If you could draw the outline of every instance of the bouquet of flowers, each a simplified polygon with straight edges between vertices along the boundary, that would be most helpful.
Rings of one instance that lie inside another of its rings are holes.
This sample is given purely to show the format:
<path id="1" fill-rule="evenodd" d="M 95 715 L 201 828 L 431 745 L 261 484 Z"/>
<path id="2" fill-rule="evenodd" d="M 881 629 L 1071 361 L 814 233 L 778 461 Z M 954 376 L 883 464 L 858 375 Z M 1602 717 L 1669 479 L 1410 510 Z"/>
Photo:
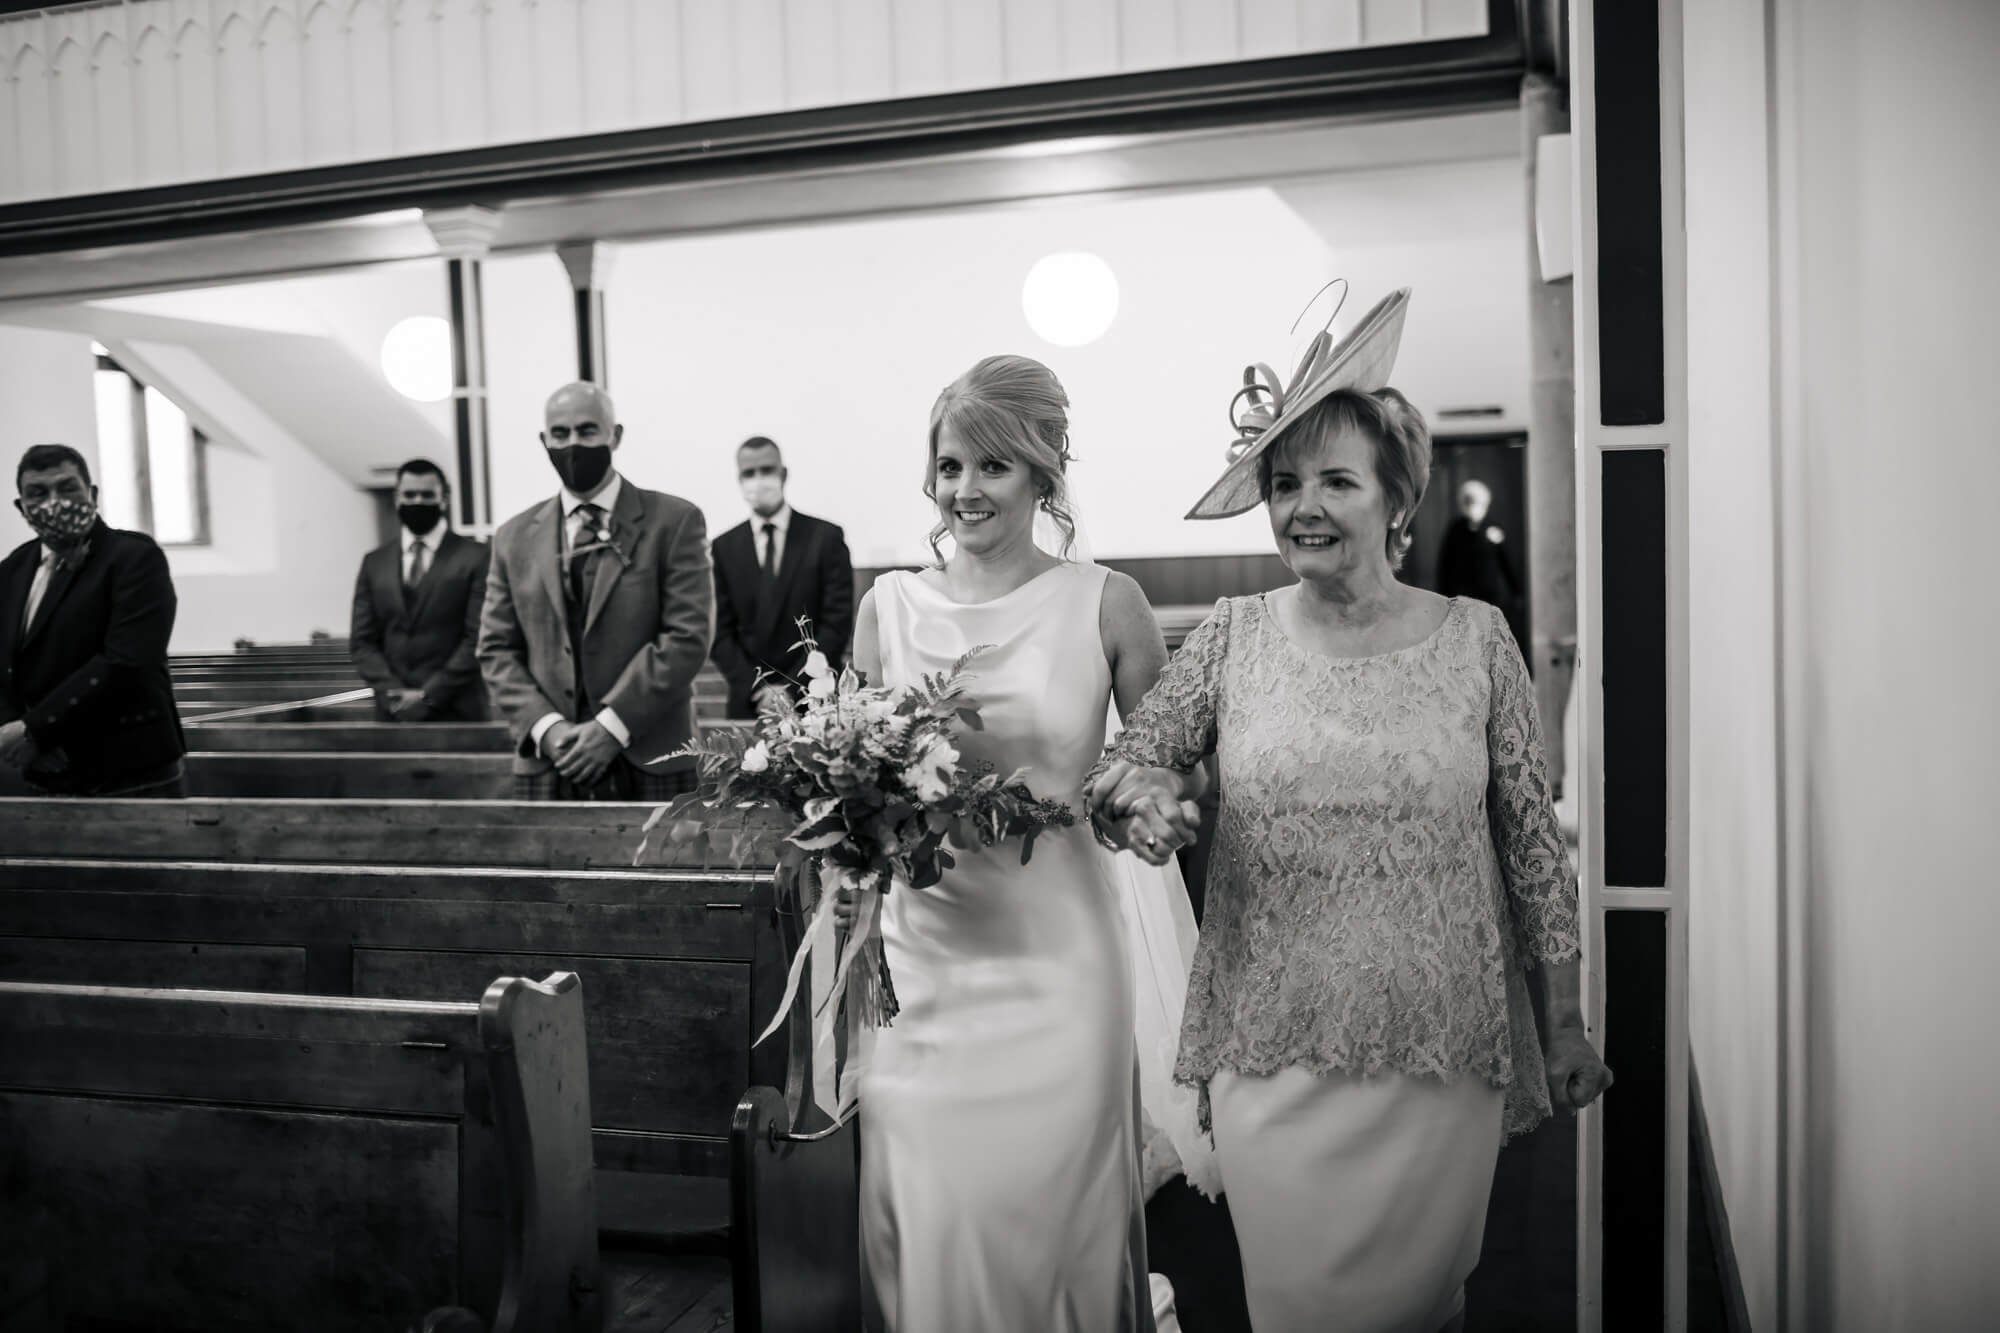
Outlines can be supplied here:
<path id="1" fill-rule="evenodd" d="M 860 1025 L 888 1025 L 898 1009 L 877 926 L 882 897 L 895 890 L 921 891 L 938 883 L 959 852 L 975 852 L 1019 837 L 1021 863 L 1029 862 L 1038 833 L 1076 819 L 1067 803 L 1035 798 L 1017 773 L 1006 775 L 959 755 L 954 728 L 982 729 L 978 701 L 967 691 L 977 647 L 944 672 L 899 689 L 867 685 L 850 667 L 835 673 L 801 621 L 801 646 L 808 650 L 804 696 L 794 708 L 769 710 L 750 728 L 715 729 L 676 753 L 698 759 L 697 790 L 654 812 L 646 825 L 648 841 L 661 824 L 670 843 L 698 850 L 728 828 L 739 865 L 751 841 L 742 831 L 743 811 L 774 809 L 793 825 L 779 847 L 780 886 L 811 916 L 780 1005 L 758 1041 L 776 1031 L 793 1005 L 806 960 L 820 946 L 822 960 L 833 955 L 832 975 L 815 985 L 814 1048 L 832 1049 L 832 1021 L 844 998 Z M 855 895 L 854 923 L 842 933 L 832 907 L 845 890 Z"/>

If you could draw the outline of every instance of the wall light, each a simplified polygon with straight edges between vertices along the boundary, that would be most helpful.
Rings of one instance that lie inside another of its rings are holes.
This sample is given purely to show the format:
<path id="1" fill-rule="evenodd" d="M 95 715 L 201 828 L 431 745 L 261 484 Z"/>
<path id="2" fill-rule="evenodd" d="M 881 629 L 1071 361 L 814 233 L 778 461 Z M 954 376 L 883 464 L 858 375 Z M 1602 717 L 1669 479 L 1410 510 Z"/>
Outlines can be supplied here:
<path id="1" fill-rule="evenodd" d="M 445 319 L 435 316 L 412 316 L 397 323 L 384 338 L 381 350 L 382 369 L 391 386 L 406 397 L 419 402 L 435 402 L 450 397 L 453 388 L 451 327 Z"/>
<path id="2" fill-rule="evenodd" d="M 1116 277 L 1107 263 L 1095 254 L 1084 252 L 1061 252 L 1047 255 L 1032 266 L 1023 285 L 1022 300 L 1024 315 L 1034 332 L 1049 343 L 1065 347 L 1079 347 L 1095 341 L 1107 331 L 1118 312 L 1119 294 Z"/>

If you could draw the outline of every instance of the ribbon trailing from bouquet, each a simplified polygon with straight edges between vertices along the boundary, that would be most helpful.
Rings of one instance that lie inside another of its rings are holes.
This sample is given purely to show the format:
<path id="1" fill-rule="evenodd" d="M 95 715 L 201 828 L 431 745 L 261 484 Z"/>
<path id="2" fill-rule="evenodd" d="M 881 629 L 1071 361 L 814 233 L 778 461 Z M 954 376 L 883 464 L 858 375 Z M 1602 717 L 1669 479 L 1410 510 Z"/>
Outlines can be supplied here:
<path id="1" fill-rule="evenodd" d="M 857 961 L 879 953 L 867 947 L 878 939 L 881 894 L 861 887 L 849 870 L 833 866 L 812 909 L 810 920 L 789 968 L 784 993 L 769 1024 L 756 1039 L 758 1044 L 772 1036 L 791 1015 L 809 966 L 811 974 L 808 993 L 811 1034 L 809 1048 L 814 1103 L 837 1123 L 850 1116 L 858 1100 L 858 1085 L 873 1044 L 874 1016 L 863 1003 L 846 1004 L 848 1047 L 844 1068 L 838 1058 L 837 1030 L 850 989 L 849 980 Z M 855 889 L 856 918 L 843 937 L 834 912 L 843 889 Z"/>

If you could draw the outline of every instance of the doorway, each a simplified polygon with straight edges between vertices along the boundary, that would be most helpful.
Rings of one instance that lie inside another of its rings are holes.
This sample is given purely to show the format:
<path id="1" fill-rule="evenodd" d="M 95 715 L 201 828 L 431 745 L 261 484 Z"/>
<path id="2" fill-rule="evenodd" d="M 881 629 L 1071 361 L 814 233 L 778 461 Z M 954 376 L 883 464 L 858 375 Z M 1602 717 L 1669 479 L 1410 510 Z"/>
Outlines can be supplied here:
<path id="1" fill-rule="evenodd" d="M 1412 527 L 1412 543 L 1404 570 L 1409 583 L 1440 593 L 1472 596 L 1499 606 L 1532 669 L 1533 656 L 1528 650 L 1531 578 L 1527 563 L 1526 434 L 1516 432 L 1439 438 L 1434 443 L 1430 480 Z M 1451 531 L 1459 523 L 1458 492 L 1470 481 L 1485 485 L 1492 501 L 1478 534 L 1487 547 L 1474 552 L 1478 559 L 1468 560 L 1462 539 Z M 1458 546 L 1457 558 L 1447 560 L 1447 547 Z"/>

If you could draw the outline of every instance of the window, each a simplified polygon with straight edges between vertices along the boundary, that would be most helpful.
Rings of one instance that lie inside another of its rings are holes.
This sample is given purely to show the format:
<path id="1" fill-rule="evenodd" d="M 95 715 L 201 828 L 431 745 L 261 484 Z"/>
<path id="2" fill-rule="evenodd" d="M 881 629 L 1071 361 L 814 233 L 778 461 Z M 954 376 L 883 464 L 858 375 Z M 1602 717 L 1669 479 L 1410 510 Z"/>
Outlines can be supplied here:
<path id="1" fill-rule="evenodd" d="M 167 396 L 139 381 L 102 347 L 96 344 L 95 394 L 99 444 L 98 480 L 104 518 L 110 525 L 147 532 L 163 545 L 200 545 L 209 542 L 206 454 L 207 438 Z"/>

